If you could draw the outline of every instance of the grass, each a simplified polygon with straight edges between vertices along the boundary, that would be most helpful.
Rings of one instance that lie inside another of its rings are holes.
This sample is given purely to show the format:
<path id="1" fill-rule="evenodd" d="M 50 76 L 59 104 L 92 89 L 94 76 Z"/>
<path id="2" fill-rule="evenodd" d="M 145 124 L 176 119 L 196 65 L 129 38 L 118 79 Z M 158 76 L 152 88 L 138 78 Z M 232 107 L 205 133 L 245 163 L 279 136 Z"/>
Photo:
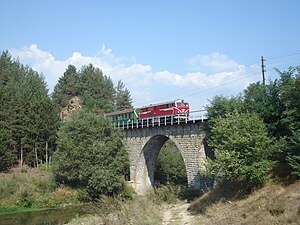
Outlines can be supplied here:
<path id="1" fill-rule="evenodd" d="M 6 210 L 17 211 L 24 210 L 24 208 L 30 208 L 34 209 L 41 208 L 52 208 L 64 205 L 79 203 L 78 199 L 78 195 L 76 191 L 66 187 L 57 187 L 53 177 L 52 172 L 44 169 L 36 168 L 31 168 L 24 167 L 20 168 L 15 168 L 9 172 L 0 174 L 0 206 L 2 214 Z"/>
<path id="2" fill-rule="evenodd" d="M 80 224 L 91 225 L 101 224 L 110 225 L 121 225 L 125 224 L 138 225 L 156 225 L 162 223 L 162 214 L 161 207 L 150 199 L 145 197 L 137 197 L 132 200 L 122 201 L 111 197 L 103 196 L 101 200 L 97 203 L 95 205 L 94 211 L 93 215 L 88 215 L 81 217 L 73 219 L 68 225 L 82 225 Z"/>
<path id="3" fill-rule="evenodd" d="M 219 195 L 220 190 L 209 192 L 191 204 L 189 209 L 193 214 L 198 215 L 198 223 L 194 224 L 212 224 L 233 225 L 242 224 L 246 225 L 255 224 L 259 225 L 268 224 L 289 224 L 294 225 L 299 224 L 300 218 L 300 181 L 297 181 L 287 186 L 284 184 L 277 181 L 270 181 L 263 187 L 250 193 L 237 194 L 234 190 L 230 197 L 223 197 L 227 194 Z M 223 192 L 231 192 L 232 189 L 223 189 Z"/>
<path id="4" fill-rule="evenodd" d="M 162 224 L 163 216 L 166 204 L 176 204 L 182 201 L 187 192 L 186 188 L 174 185 L 163 185 L 155 190 L 144 197 L 136 197 L 131 200 L 122 200 L 106 196 L 102 196 L 99 202 L 96 203 L 94 207 L 95 209 L 93 215 L 87 215 L 83 217 L 76 218 L 69 223 L 69 225 L 77 225 L 81 224 L 90 225 L 98 224 L 115 225 L 131 224 L 132 225 L 153 225 Z"/>
<path id="5" fill-rule="evenodd" d="M 18 208 L 0 208 L 0 216 L 3 215 L 13 214 L 16 213 L 30 211 L 39 211 L 47 209 L 45 208 L 30 208 L 20 207 Z"/>

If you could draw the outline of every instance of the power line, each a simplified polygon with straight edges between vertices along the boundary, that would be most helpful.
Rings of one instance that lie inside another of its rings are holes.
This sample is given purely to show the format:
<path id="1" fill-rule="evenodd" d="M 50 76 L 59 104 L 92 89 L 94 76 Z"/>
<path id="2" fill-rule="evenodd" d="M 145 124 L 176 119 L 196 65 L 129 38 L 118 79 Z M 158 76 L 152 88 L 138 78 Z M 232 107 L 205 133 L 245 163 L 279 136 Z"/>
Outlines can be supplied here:
<path id="1" fill-rule="evenodd" d="M 268 60 L 271 60 L 280 58 L 284 58 L 297 55 L 300 55 L 300 51 L 297 51 L 297 52 L 289 54 L 287 54 L 276 56 L 270 56 L 269 55 Z"/>
<path id="2" fill-rule="evenodd" d="M 223 87 L 223 86 L 227 85 L 246 79 L 255 75 L 258 75 L 257 68 L 250 67 L 256 64 L 247 64 L 249 65 L 245 65 L 245 67 L 248 67 L 247 72 L 248 73 L 252 73 L 248 75 L 238 79 L 232 80 L 228 82 L 222 83 L 222 85 L 220 85 L 202 90 L 194 92 L 190 92 L 183 94 L 185 95 L 180 95 L 180 97 L 192 96 L 209 91 L 219 88 Z M 270 57 L 270 61 L 268 57 L 268 62 L 272 62 L 270 64 L 268 63 L 268 68 L 269 66 L 270 65 L 277 65 L 279 64 L 274 62 L 274 59 L 285 58 L 297 55 L 300 55 L 300 51 L 295 53 L 282 55 Z M 187 88 L 188 87 L 177 87 L 176 90 L 175 90 L 170 93 L 170 90 L 167 88 L 162 89 L 162 91 L 157 92 L 153 95 L 151 96 L 160 96 L 164 94 L 162 93 L 169 93 L 169 94 L 181 92 L 177 90 L 179 90 L 183 91 L 183 90 Z M 262 69 L 263 77 L 265 77 L 265 75 L 266 69 L 265 71 L 266 65 L 264 64 L 265 60 L 262 56 L 261 60 L 263 60 L 262 63 Z M 279 62 L 284 62 L 289 63 L 292 61 L 290 60 L 279 60 Z M 263 82 L 265 86 L 265 78 L 263 78 Z M 300 59 L 299 62 L 300 64 Z M 138 104 L 141 105 L 143 104 Z"/>

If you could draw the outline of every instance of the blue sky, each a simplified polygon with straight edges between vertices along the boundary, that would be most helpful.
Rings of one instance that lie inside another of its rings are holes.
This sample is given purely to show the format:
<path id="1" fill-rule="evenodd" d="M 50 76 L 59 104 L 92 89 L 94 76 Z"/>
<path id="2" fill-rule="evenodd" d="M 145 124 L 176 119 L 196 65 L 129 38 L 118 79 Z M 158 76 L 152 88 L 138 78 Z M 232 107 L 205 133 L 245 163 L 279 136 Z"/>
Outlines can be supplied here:
<path id="1" fill-rule="evenodd" d="M 266 60 L 267 79 L 273 79 L 277 77 L 274 67 L 285 70 L 290 66 L 300 65 L 300 1 L 296 0 L 209 0 L 166 0 L 136 1 L 132 0 L 122 1 L 113 0 L 109 1 L 43 0 L 0 0 L 0 51 L 8 50 L 23 63 L 29 65 L 39 72 L 43 73 L 51 91 L 69 64 L 73 64 L 79 69 L 84 65 L 91 63 L 100 68 L 117 83 L 120 78 L 130 90 L 135 107 L 179 98 L 183 98 L 190 102 L 192 109 L 200 109 L 215 95 L 235 95 L 243 90 L 250 83 L 261 80 L 260 56 L 264 56 Z"/>

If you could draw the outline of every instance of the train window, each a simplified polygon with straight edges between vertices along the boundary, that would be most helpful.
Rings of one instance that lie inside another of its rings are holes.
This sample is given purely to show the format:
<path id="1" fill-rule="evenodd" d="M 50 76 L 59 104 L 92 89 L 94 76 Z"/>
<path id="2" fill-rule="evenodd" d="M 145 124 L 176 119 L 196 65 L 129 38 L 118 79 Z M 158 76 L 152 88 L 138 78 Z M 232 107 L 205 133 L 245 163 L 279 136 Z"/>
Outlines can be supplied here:
<path id="1" fill-rule="evenodd" d="M 177 106 L 183 106 L 183 104 L 181 103 L 177 103 Z"/>
<path id="2" fill-rule="evenodd" d="M 188 107 L 190 105 L 187 103 L 185 103 L 185 106 Z"/>
<path id="3" fill-rule="evenodd" d="M 156 108 L 158 107 L 154 106 L 154 110 L 156 110 Z"/>

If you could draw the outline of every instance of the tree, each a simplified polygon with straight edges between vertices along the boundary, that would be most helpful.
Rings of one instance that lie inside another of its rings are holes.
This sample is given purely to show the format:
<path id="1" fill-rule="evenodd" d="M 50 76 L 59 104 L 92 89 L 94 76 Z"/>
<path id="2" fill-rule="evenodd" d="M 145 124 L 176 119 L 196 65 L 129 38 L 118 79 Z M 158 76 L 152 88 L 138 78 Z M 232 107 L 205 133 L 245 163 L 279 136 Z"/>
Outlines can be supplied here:
<path id="1" fill-rule="evenodd" d="M 186 184 L 187 182 L 187 177 L 185 165 L 182 157 L 181 154 L 174 143 L 175 142 L 169 141 L 168 140 L 162 148 L 158 156 L 156 164 L 155 179 L 159 180 L 161 184 Z"/>
<path id="2" fill-rule="evenodd" d="M 206 107 L 208 119 L 212 122 L 216 119 L 221 117 L 225 117 L 228 114 L 235 112 L 243 112 L 243 101 L 241 96 L 234 97 L 228 98 L 229 97 L 219 96 L 215 96 L 209 103 Z"/>
<path id="3" fill-rule="evenodd" d="M 267 179 L 269 175 L 269 171 L 274 163 L 275 163 L 274 156 L 280 149 L 279 143 L 276 145 L 273 139 L 268 136 L 268 133 L 262 120 L 255 113 L 232 113 L 223 118 L 217 118 L 211 131 L 212 133 L 211 137 L 209 141 L 209 145 L 213 150 L 215 154 L 215 160 L 208 160 L 208 174 L 216 174 L 221 177 L 224 177 L 230 180 L 244 180 L 251 186 L 259 185 Z"/>
<path id="4" fill-rule="evenodd" d="M 62 108 L 67 106 L 68 102 L 72 97 L 80 95 L 80 84 L 79 75 L 75 66 L 71 65 L 69 65 L 61 78 L 60 76 L 58 83 L 55 85 L 54 90 L 52 94 L 52 98 L 54 102 L 58 107 L 58 108 Z"/>
<path id="5" fill-rule="evenodd" d="M 282 122 L 288 129 L 288 133 L 287 138 L 289 146 L 287 151 L 286 158 L 288 162 L 292 169 L 292 174 L 300 177 L 300 100 L 299 102 L 300 96 L 300 69 L 298 66 L 298 74 L 294 74 L 295 70 L 290 69 L 286 72 L 281 72 L 281 79 L 283 84 L 281 90 L 281 99 L 285 107 L 283 114 L 282 118 L 283 116 Z"/>
<path id="6" fill-rule="evenodd" d="M 126 88 L 125 87 L 124 83 L 120 80 L 119 80 L 117 85 L 116 88 L 115 106 L 115 109 L 118 111 L 125 110 L 123 109 L 133 108 L 132 103 L 131 95 L 128 89 Z"/>
<path id="7" fill-rule="evenodd" d="M 113 102 L 115 91 L 112 81 L 110 77 L 105 76 L 99 68 L 95 68 L 92 64 L 86 65 L 88 66 L 83 66 L 79 73 L 80 74 L 81 96 L 84 106 L 89 109 L 98 111 L 101 110 L 105 112 L 113 112 Z"/>
<path id="8" fill-rule="evenodd" d="M 128 168 L 128 155 L 122 144 L 122 136 L 119 130 L 113 129 L 109 119 L 102 114 L 97 115 L 91 112 L 81 111 L 71 120 L 64 123 L 61 127 L 58 133 L 57 149 L 54 156 L 55 170 L 58 180 L 74 187 L 84 188 L 92 199 L 98 198 L 101 194 L 110 195 L 115 195 L 123 192 L 124 186 L 124 178 L 122 178 Z"/>
<path id="9" fill-rule="evenodd" d="M 55 143 L 54 137 L 56 132 L 58 117 L 57 113 L 54 109 L 52 102 L 47 94 L 46 84 L 42 75 L 39 74 L 28 66 L 24 66 L 17 61 L 13 60 L 8 52 L 2 52 L 0 59 L 0 102 L 1 106 L 0 115 L 0 125 L 1 133 L 0 138 L 1 142 L 0 147 L 0 159 L 1 163 L 0 170 L 5 170 L 16 164 L 18 158 L 21 165 L 25 163 L 33 166 L 42 161 L 45 162 L 45 156 L 40 152 L 45 152 L 47 142 L 50 149 Z M 46 123 L 50 125 L 47 127 L 40 125 Z M 42 136 L 41 133 L 48 134 Z M 52 119 L 48 120 L 50 116 Z"/>
<path id="10" fill-rule="evenodd" d="M 266 125 L 269 132 L 274 136 L 278 138 L 282 136 L 286 135 L 287 129 L 282 123 L 281 119 L 285 108 L 280 98 L 280 92 L 281 86 L 279 80 L 270 81 L 270 83 L 264 87 L 264 85 L 259 82 L 249 85 L 244 91 L 244 107 L 246 111 L 250 112 L 254 112 L 258 114 L 263 120 Z"/>

